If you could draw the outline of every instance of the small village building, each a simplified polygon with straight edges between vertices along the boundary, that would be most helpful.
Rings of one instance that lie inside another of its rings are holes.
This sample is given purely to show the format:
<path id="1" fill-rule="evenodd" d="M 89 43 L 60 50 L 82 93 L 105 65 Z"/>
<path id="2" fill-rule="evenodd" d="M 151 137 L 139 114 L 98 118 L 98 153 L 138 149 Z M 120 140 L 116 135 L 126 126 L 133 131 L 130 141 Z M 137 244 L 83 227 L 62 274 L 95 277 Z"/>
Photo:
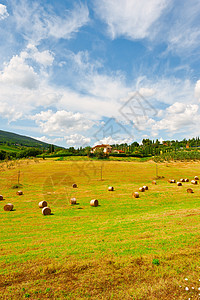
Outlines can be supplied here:
<path id="1" fill-rule="evenodd" d="M 116 149 L 112 151 L 114 153 L 121 154 L 125 153 L 125 151 Z"/>
<path id="2" fill-rule="evenodd" d="M 112 151 L 112 147 L 110 145 L 104 144 L 100 144 L 102 145 L 97 145 L 93 147 L 91 152 L 94 153 L 96 153 L 94 152 L 98 150 L 96 149 L 104 150 L 102 151 L 106 154 L 110 154 Z"/>

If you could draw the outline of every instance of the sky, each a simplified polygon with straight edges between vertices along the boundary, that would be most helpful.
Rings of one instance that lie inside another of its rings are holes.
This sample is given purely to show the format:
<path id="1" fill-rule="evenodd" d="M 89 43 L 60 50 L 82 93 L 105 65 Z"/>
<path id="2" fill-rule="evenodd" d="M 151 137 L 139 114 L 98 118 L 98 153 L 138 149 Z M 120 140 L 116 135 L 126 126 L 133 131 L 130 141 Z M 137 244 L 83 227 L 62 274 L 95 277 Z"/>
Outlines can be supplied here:
<path id="1" fill-rule="evenodd" d="M 200 4 L 199 0 L 86 0 L 82 1 L 60 0 L 11 0 L 0 1 L 0 129 L 32 137 L 42 141 L 66 147 L 83 147 L 102 143 L 113 144 L 140 142 L 145 138 L 164 140 L 179 140 L 200 136 Z"/>

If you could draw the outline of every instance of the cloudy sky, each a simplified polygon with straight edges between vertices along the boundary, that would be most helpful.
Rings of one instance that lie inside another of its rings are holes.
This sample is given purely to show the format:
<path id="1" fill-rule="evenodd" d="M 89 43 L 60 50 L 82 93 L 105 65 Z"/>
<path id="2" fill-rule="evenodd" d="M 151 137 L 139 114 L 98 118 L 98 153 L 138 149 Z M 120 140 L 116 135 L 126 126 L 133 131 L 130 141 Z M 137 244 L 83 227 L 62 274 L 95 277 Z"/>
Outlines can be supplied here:
<path id="1" fill-rule="evenodd" d="M 68 147 L 72 146 L 77 147 L 102 143 L 140 142 L 144 138 L 159 139 L 164 140 L 190 138 L 200 135 L 200 29 L 200 4 L 199 0 L 86 0 L 82 1 L 60 0 L 34 0 L 0 0 L 0 129 L 34 137 L 46 142 Z"/>

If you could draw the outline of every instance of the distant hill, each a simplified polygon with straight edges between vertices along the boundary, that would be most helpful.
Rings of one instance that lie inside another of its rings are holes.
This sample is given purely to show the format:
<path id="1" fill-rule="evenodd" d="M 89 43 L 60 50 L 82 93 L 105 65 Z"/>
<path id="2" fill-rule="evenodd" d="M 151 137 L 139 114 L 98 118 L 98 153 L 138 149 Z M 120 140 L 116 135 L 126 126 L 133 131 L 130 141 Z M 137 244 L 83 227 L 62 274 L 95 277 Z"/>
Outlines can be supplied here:
<path id="1" fill-rule="evenodd" d="M 5 145 L 12 147 L 23 147 L 21 146 L 27 147 L 31 147 L 48 149 L 49 148 L 49 144 L 38 140 L 33 138 L 17 134 L 10 132 L 0 130 L 0 145 Z M 57 148 L 59 147 L 54 145 L 56 149 Z"/>

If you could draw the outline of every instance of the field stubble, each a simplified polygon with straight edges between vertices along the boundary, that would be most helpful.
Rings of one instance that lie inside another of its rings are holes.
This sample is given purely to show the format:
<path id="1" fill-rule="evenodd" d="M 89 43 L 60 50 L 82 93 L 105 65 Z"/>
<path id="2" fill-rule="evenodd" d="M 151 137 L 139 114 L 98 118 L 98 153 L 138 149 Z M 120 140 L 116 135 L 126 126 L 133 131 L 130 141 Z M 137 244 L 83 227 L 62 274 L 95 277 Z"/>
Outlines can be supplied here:
<path id="1" fill-rule="evenodd" d="M 0 180 L 1 192 L 5 200 L 0 201 L 1 208 L 0 213 L 1 222 L 0 249 L 0 298 L 5 299 L 123 299 L 189 299 L 199 299 L 200 289 L 200 269 L 199 240 L 200 226 L 199 217 L 200 213 L 199 200 L 200 190 L 199 185 L 193 187 L 194 193 L 189 195 L 186 191 L 191 183 L 184 183 L 181 187 L 167 182 L 167 178 L 186 178 L 193 179 L 195 175 L 199 175 L 199 163 L 188 163 L 158 164 L 158 173 L 160 177 L 155 185 L 150 184 L 155 178 L 156 170 L 155 163 L 149 162 L 83 162 L 41 160 L 33 162 L 22 161 L 14 168 L 2 168 Z M 52 216 L 43 216 L 38 204 L 42 200 L 46 200 L 52 211 Z M 23 196 L 16 195 L 16 190 L 11 187 L 17 183 L 19 170 Z M 141 193 L 139 198 L 133 198 L 132 193 L 144 185 L 148 185 L 149 190 Z M 3 206 L 9 202 L 14 203 L 14 211 L 4 213 Z M 89 205 L 91 199 L 98 199 L 100 205 L 94 208 Z M 77 200 L 77 205 L 69 205 L 69 199 L 74 196 Z M 108 186 L 113 186 L 115 191 L 108 191 Z M 72 188 L 73 183 L 77 184 L 78 188 Z"/>

